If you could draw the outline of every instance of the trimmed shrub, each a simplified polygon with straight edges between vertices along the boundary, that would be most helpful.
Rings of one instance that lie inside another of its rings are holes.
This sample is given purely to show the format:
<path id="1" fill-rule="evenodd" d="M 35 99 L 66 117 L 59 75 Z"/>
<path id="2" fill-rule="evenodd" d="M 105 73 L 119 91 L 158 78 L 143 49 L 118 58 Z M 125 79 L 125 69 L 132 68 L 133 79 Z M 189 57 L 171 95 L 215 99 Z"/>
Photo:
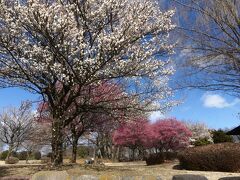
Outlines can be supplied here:
<path id="1" fill-rule="evenodd" d="M 21 160 L 26 160 L 28 156 L 28 152 L 26 151 L 22 151 L 18 153 L 18 159 Z"/>
<path id="2" fill-rule="evenodd" d="M 8 150 L 1 152 L 0 158 L 1 160 L 5 160 L 6 159 L 8 154 Z"/>
<path id="3" fill-rule="evenodd" d="M 207 145 L 212 143 L 206 138 L 200 138 L 202 139 L 198 139 L 194 142 L 194 146 L 202 146 Z"/>
<path id="4" fill-rule="evenodd" d="M 41 158 L 41 152 L 39 151 L 37 151 L 33 153 L 33 156 L 35 160 L 40 160 Z"/>
<path id="5" fill-rule="evenodd" d="M 229 143 L 222 143 L 218 144 L 214 144 L 189 148 L 179 153 L 178 154 L 178 158 L 182 167 L 186 169 L 193 170 L 215 171 L 231 172 L 235 172 L 240 170 L 240 146 L 239 144 Z"/>
<path id="6" fill-rule="evenodd" d="M 19 162 L 19 159 L 16 157 L 10 157 L 4 161 L 6 162 L 4 163 L 9 164 L 15 164 Z"/>
<path id="7" fill-rule="evenodd" d="M 46 164 L 51 163 L 51 158 L 46 156 L 42 157 L 41 158 L 41 162 L 42 164 Z"/>
<path id="8" fill-rule="evenodd" d="M 162 153 L 157 153 L 155 154 L 151 154 L 147 157 L 146 158 L 146 164 L 149 165 L 153 165 L 160 164 L 164 163 L 165 157 L 164 159 L 164 154 Z"/>
<path id="9" fill-rule="evenodd" d="M 7 150 L 6 150 L 2 152 L 0 156 L 0 160 L 5 160 L 7 157 L 9 151 Z M 18 153 L 16 151 L 12 151 L 11 155 L 9 156 L 14 157 L 18 157 Z"/>

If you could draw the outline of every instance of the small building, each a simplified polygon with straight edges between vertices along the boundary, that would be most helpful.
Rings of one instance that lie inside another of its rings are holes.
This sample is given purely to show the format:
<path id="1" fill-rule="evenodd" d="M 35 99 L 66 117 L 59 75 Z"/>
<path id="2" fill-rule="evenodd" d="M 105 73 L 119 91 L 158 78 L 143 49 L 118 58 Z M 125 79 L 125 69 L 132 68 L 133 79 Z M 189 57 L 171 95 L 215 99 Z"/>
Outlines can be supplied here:
<path id="1" fill-rule="evenodd" d="M 228 135 L 232 135 L 234 140 L 234 142 L 235 142 L 239 143 L 240 141 L 240 126 L 237 127 L 231 130 L 226 133 Z"/>

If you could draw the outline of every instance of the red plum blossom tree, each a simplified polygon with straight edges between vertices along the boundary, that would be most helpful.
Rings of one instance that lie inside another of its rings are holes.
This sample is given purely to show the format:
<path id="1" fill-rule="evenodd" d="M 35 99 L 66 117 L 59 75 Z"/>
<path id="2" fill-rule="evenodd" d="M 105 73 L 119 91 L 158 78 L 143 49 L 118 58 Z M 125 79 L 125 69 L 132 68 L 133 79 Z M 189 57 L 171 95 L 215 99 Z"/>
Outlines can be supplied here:
<path id="1" fill-rule="evenodd" d="M 120 146 L 129 147 L 133 152 L 133 160 L 135 159 L 134 154 L 135 156 L 135 151 L 136 149 L 144 147 L 147 143 L 148 139 L 148 131 L 147 131 L 149 126 L 148 122 L 146 118 L 138 118 L 133 121 L 131 121 L 127 123 L 122 124 L 116 131 L 114 131 L 112 136 L 113 142 L 116 145 Z"/>
<path id="2" fill-rule="evenodd" d="M 159 120 L 152 124 L 144 118 L 139 118 L 132 122 L 126 123 L 124 124 L 114 132 L 112 137 L 115 144 L 119 146 L 123 146 L 128 147 L 134 150 L 135 148 L 143 147 L 150 150 L 153 149 L 157 152 L 176 151 L 185 148 L 189 145 L 191 135 L 192 135 L 191 131 L 188 129 L 184 123 L 172 118 L 173 119 L 169 119 Z"/>
<path id="3" fill-rule="evenodd" d="M 190 137 L 193 136 L 191 132 L 184 123 L 173 118 L 169 119 L 159 120 L 158 121 L 151 125 L 150 124 L 151 132 L 148 137 L 149 139 L 149 143 L 150 148 L 151 146 L 155 148 L 160 152 L 165 151 L 174 150 L 172 151 L 178 150 L 184 148 L 188 146 L 190 141 Z"/>

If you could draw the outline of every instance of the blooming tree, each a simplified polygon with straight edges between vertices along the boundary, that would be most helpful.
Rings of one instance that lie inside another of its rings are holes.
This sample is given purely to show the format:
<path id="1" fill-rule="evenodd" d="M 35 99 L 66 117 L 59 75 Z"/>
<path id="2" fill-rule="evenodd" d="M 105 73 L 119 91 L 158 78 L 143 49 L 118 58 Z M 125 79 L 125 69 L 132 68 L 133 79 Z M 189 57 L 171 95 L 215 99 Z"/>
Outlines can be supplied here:
<path id="1" fill-rule="evenodd" d="M 80 98 L 84 99 L 86 89 L 91 92 L 102 80 L 117 83 L 132 97 L 132 102 L 126 105 L 125 109 L 146 110 L 162 110 L 172 105 L 166 100 L 172 94 L 167 84 L 169 77 L 174 71 L 169 60 L 159 58 L 172 50 L 172 46 L 167 43 L 169 31 L 174 28 L 171 21 L 173 11 L 161 12 L 158 5 L 154 0 L 98 0 L 80 1 L 76 0 L 48 1 L 30 0 L 24 1 L 10 0 L 1 0 L 0 5 L 0 86 L 11 87 L 21 87 L 32 92 L 37 93 L 48 103 L 52 118 L 52 137 L 53 165 L 62 165 L 63 128 L 71 123 L 80 113 L 103 108 L 103 102 L 97 106 L 90 105 L 84 101 L 76 101 Z M 74 104 L 74 112 L 70 113 Z M 152 106 L 153 103 L 162 106 Z M 157 98 L 161 103 L 156 103 Z M 73 88 L 77 85 L 77 90 Z"/>
<path id="2" fill-rule="evenodd" d="M 175 119 L 169 119 L 159 120 L 152 124 L 144 118 L 136 118 L 135 120 L 124 124 L 114 132 L 112 138 L 115 145 L 128 147 L 132 149 L 134 155 L 134 150 L 138 148 L 153 150 L 156 152 L 170 151 L 174 151 L 179 150 L 188 146 L 190 141 L 191 132 L 185 125 L 185 124 Z"/>
<path id="3" fill-rule="evenodd" d="M 198 122 L 196 123 L 188 122 L 186 123 L 187 127 L 191 130 L 192 133 L 191 142 L 194 146 L 195 142 L 200 142 L 202 139 L 202 141 L 206 140 L 205 144 L 206 143 L 213 143 L 212 135 L 207 126 L 203 123 L 198 123 Z"/>
<path id="4" fill-rule="evenodd" d="M 137 148 L 141 148 L 145 146 L 147 144 L 148 138 L 148 126 L 149 126 L 148 122 L 146 118 L 137 118 L 133 121 L 131 121 L 127 123 L 122 124 L 116 131 L 114 131 L 112 136 L 113 142 L 115 145 L 129 147 L 133 152 L 133 160 L 135 159 L 134 154 L 135 156 L 135 151 Z"/>
<path id="5" fill-rule="evenodd" d="M 149 143 L 148 147 L 153 147 L 160 151 L 178 150 L 187 147 L 189 144 L 192 133 L 191 132 L 184 123 L 172 118 L 173 119 L 169 119 L 159 120 L 151 125 L 152 133 L 148 135 Z"/>
<path id="6" fill-rule="evenodd" d="M 110 129 L 114 129 L 119 121 L 124 121 L 127 117 L 131 116 L 133 112 L 129 110 L 125 111 L 126 103 L 130 103 L 130 98 L 128 98 L 124 92 L 122 92 L 121 88 L 115 84 L 103 82 L 93 89 L 95 90 L 91 92 L 86 89 L 84 99 L 79 98 L 75 101 L 78 103 L 82 101 L 88 101 L 88 105 L 94 105 L 95 107 L 99 104 L 104 106 L 103 110 L 97 109 L 99 110 L 93 109 L 92 111 L 84 112 L 80 113 L 69 125 L 65 127 L 64 132 L 65 136 L 71 142 L 72 146 L 72 162 L 76 164 L 76 158 L 78 141 L 81 136 L 85 133 L 91 131 L 96 131 L 100 134 L 104 134 L 106 135 L 110 133 Z M 47 102 L 39 103 L 38 112 L 38 117 L 37 119 L 39 123 L 51 125 L 50 123 L 53 121 L 51 114 L 49 110 L 49 106 Z M 69 110 L 69 114 L 65 114 L 66 117 L 70 115 L 76 111 L 76 105 L 72 105 Z M 111 112 L 110 112 L 108 107 L 110 107 Z M 72 88 L 78 88 L 78 86 Z M 84 93 L 84 91 L 81 92 Z"/>

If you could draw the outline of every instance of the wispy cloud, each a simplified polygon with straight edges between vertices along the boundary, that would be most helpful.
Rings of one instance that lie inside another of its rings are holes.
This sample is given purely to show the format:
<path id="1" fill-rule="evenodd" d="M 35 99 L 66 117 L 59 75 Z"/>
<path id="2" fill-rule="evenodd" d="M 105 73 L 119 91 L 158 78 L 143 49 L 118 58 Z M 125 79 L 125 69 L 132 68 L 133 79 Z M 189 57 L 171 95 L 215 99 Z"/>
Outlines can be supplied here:
<path id="1" fill-rule="evenodd" d="M 226 108 L 234 106 L 240 103 L 240 99 L 236 98 L 231 102 L 229 102 L 222 96 L 218 94 L 215 94 L 207 92 L 208 93 L 203 94 L 203 97 L 202 95 L 201 99 L 203 103 L 203 106 L 209 108 Z"/>

